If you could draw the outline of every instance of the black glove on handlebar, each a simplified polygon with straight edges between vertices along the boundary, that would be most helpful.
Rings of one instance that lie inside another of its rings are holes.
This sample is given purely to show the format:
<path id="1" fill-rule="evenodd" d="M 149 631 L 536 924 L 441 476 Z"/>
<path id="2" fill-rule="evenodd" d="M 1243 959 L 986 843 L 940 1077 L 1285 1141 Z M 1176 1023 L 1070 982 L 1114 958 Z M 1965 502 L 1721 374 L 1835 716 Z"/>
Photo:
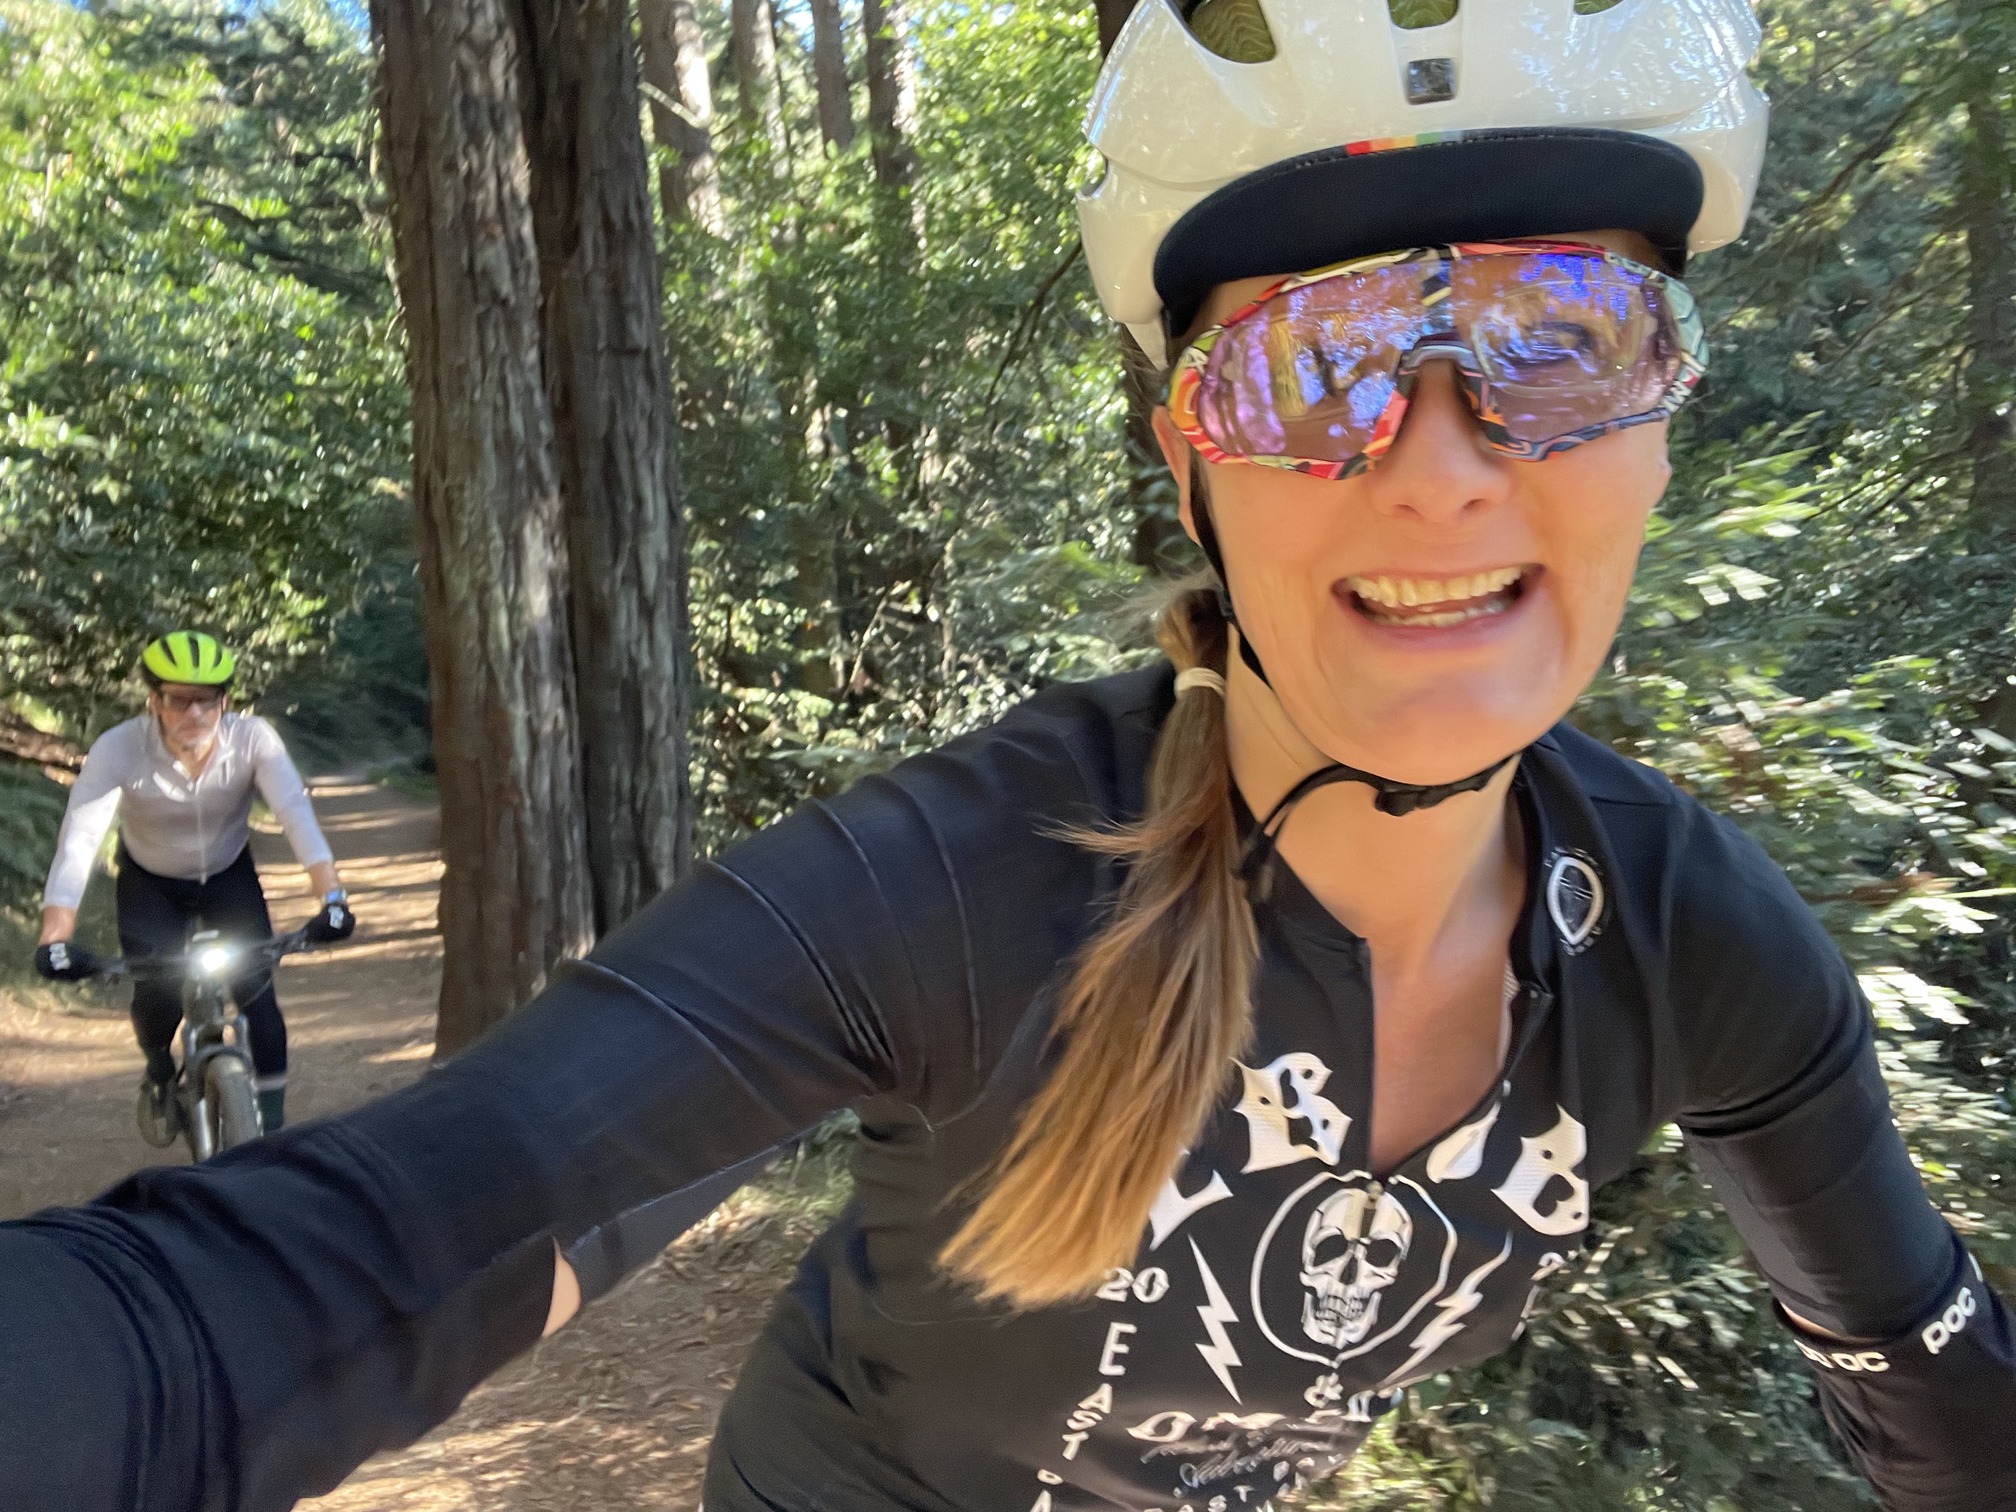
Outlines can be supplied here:
<path id="1" fill-rule="evenodd" d="M 36 971 L 43 977 L 50 980 L 77 981 L 88 979 L 100 971 L 102 964 L 96 955 L 68 941 L 58 941 L 38 946 L 34 958 Z"/>
<path id="2" fill-rule="evenodd" d="M 305 925 L 305 937 L 309 943 L 324 944 L 349 938 L 355 927 L 355 917 L 344 898 L 337 897 L 326 900 L 321 911 Z"/>

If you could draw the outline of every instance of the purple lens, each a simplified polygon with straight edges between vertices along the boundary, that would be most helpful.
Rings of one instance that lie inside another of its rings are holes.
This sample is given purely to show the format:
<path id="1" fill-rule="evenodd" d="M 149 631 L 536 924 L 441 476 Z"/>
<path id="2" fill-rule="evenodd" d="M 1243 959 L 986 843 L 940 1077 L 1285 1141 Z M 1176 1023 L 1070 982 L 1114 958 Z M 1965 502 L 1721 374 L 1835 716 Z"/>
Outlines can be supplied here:
<path id="1" fill-rule="evenodd" d="M 1403 266 L 1320 282 L 1276 296 L 1253 315 L 1223 330 L 1200 375 L 1197 423 L 1228 454 L 1343 462 L 1359 455 L 1395 391 L 1394 375 L 1400 358 L 1425 329 L 1420 266 Z"/>
<path id="2" fill-rule="evenodd" d="M 1484 420 L 1518 442 L 1537 445 L 1655 409 L 1680 370 L 1682 341 L 1656 280 L 1592 254 L 1532 251 L 1411 262 L 1323 280 L 1283 292 L 1220 333 L 1200 373 L 1196 412 L 1199 426 L 1227 455 L 1344 463 L 1362 455 L 1393 398 L 1401 360 L 1426 337 L 1455 335 L 1468 345 L 1490 393 Z M 1446 301 L 1430 303 L 1423 289 L 1443 290 L 1439 274 L 1447 268 Z"/>
<path id="3" fill-rule="evenodd" d="M 1478 258 L 1457 263 L 1452 283 L 1458 326 L 1471 345 L 1491 392 L 1492 418 L 1519 442 L 1542 443 L 1653 409 L 1672 382 L 1680 363 L 1676 326 L 1653 281 L 1599 257 L 1552 253 L 1515 257 Z"/>

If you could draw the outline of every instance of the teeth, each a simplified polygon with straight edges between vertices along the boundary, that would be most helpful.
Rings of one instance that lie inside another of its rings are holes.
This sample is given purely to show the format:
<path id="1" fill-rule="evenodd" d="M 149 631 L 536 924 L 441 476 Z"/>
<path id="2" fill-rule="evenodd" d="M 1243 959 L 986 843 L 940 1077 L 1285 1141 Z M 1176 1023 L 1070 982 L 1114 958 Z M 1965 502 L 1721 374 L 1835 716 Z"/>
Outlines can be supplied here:
<path id="1" fill-rule="evenodd" d="M 1374 612 L 1368 616 L 1376 623 L 1412 627 L 1441 628 L 1463 623 L 1482 617 L 1488 617 L 1504 613 L 1510 608 L 1510 602 L 1500 599 L 1491 599 L 1459 610 L 1403 615 Z"/>
<path id="2" fill-rule="evenodd" d="M 1524 574 L 1521 567 L 1497 569 L 1454 579 L 1370 578 L 1352 576 L 1346 579 L 1349 588 L 1367 602 L 1391 608 L 1408 608 L 1445 603 L 1460 603 L 1494 594 L 1516 582 Z M 1469 615 L 1459 614 L 1453 617 L 1438 615 L 1408 617 L 1410 623 L 1429 624 L 1443 622 L 1454 623 Z"/>

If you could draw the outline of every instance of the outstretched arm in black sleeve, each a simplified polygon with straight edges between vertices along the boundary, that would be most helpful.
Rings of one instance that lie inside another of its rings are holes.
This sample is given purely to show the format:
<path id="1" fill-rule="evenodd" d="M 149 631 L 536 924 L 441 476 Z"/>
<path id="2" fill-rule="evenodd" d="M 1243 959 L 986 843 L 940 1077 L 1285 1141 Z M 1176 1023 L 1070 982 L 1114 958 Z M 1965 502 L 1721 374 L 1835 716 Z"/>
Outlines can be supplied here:
<path id="1" fill-rule="evenodd" d="M 472 1385 L 535 1340 L 549 1313 L 556 1245 L 570 1252 L 591 1294 L 721 1197 L 758 1157 L 842 1106 L 885 1092 L 941 1113 L 971 1100 L 995 1051 L 975 987 L 1047 972 L 1083 911 L 1085 851 L 1044 835 L 1021 795 L 1071 796 L 1072 764 L 1038 728 L 965 754 L 956 746 L 780 823 L 685 880 L 475 1047 L 395 1097 L 195 1168 L 143 1171 L 94 1204 L 0 1226 L 0 1507 L 77 1512 L 275 1512 L 332 1486 L 373 1451 L 413 1439 L 446 1416 Z"/>
<path id="2" fill-rule="evenodd" d="M 1705 884 L 1679 900 L 1673 924 L 1674 991 L 1688 1071 L 1689 1104 L 1680 1121 L 1691 1148 L 1772 1286 L 1781 1315 L 1813 1367 L 1825 1414 L 1891 1512 L 2012 1512 L 2016 1507 L 2016 1456 L 2008 1446 L 2016 1420 L 2016 1354 L 2009 1313 L 1927 1197 L 1896 1129 L 1875 1054 L 1870 1014 L 1852 975 L 1819 925 L 1775 865 L 1730 825 L 1702 816 L 1684 872 Z"/>

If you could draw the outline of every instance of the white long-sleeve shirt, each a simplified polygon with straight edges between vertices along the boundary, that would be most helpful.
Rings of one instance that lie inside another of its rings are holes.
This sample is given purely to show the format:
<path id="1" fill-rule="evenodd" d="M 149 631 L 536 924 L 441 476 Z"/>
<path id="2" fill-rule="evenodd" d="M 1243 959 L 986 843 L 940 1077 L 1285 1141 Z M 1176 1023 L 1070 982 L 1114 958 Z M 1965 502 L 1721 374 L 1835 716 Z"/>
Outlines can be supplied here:
<path id="1" fill-rule="evenodd" d="M 144 714 L 105 731 L 92 746 L 70 796 L 44 894 L 44 906 L 77 907 L 83 898 L 92 863 L 116 817 L 126 850 L 139 866 L 160 876 L 202 881 L 228 867 L 248 842 L 254 786 L 280 822 L 297 859 L 306 867 L 332 859 L 303 783 L 277 732 L 261 717 L 227 712 L 222 716 L 213 754 L 194 778 L 168 751 L 152 714 Z"/>

